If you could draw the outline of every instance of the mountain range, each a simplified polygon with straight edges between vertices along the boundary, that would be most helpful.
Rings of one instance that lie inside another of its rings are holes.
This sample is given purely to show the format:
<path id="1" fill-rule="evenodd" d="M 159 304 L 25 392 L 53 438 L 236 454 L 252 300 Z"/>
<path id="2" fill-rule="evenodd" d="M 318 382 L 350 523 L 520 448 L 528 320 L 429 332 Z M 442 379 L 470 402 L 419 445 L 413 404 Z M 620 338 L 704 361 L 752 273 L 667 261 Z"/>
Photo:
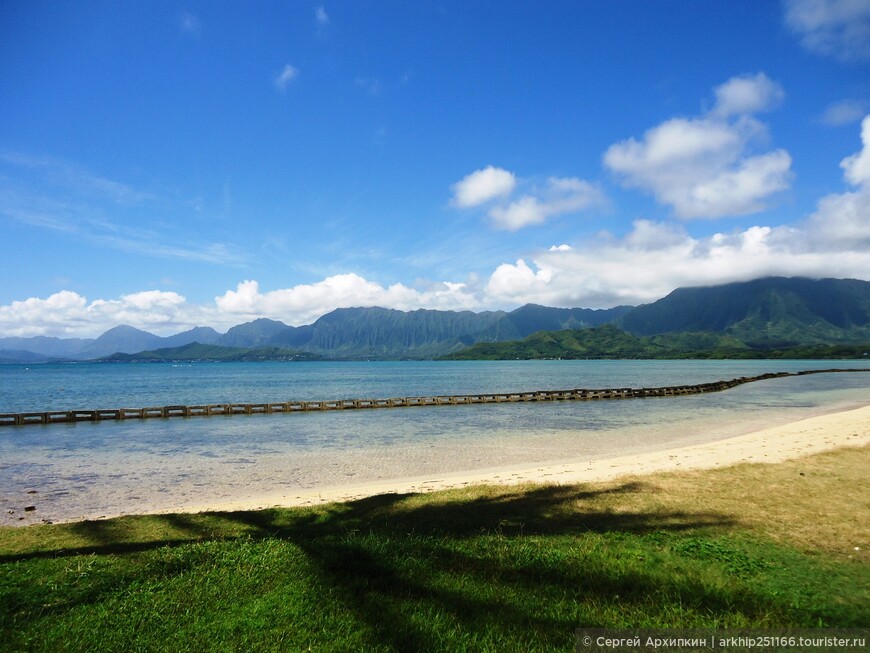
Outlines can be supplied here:
<path id="1" fill-rule="evenodd" d="M 232 348 L 274 348 L 286 357 L 298 351 L 312 357 L 347 359 L 426 359 L 454 353 L 477 343 L 517 341 L 536 333 L 582 329 L 610 325 L 635 336 L 689 333 L 717 334 L 705 341 L 732 343 L 736 348 L 766 349 L 816 345 L 870 342 L 870 282 L 848 279 L 820 279 L 772 277 L 752 281 L 705 287 L 679 288 L 656 302 L 636 307 L 622 306 L 609 309 L 555 308 L 529 304 L 512 311 L 489 311 L 483 312 L 426 310 L 402 311 L 375 307 L 336 309 L 308 325 L 296 327 L 265 318 L 232 327 L 224 335 L 208 327 L 199 327 L 165 338 L 121 324 L 95 339 L 63 339 L 40 336 L 29 338 L 0 338 L 0 362 L 32 363 L 55 359 L 86 360 L 103 358 L 118 353 L 128 354 L 183 347 L 192 343 Z"/>

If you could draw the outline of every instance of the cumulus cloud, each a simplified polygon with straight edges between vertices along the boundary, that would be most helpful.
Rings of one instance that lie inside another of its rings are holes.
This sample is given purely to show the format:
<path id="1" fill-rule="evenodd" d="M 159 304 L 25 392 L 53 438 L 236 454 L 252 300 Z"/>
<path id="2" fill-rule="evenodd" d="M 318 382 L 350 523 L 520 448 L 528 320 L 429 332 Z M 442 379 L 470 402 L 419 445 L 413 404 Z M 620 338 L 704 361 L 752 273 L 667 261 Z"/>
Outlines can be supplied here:
<path id="1" fill-rule="evenodd" d="M 315 19 L 318 25 L 324 26 L 329 25 L 330 19 L 324 7 L 319 5 L 315 10 Z"/>
<path id="2" fill-rule="evenodd" d="M 288 63 L 279 74 L 274 78 L 274 84 L 279 91 L 285 91 L 290 83 L 297 77 L 299 73 L 298 69 Z"/>
<path id="3" fill-rule="evenodd" d="M 815 212 L 803 223 L 799 224 L 797 229 L 804 234 L 803 242 L 806 249 L 839 252 L 844 249 L 862 248 L 866 251 L 870 250 L 870 115 L 863 119 L 861 128 L 862 150 L 846 158 L 839 164 L 844 171 L 844 179 L 856 189 L 838 194 L 830 194 L 819 200 Z"/>
<path id="4" fill-rule="evenodd" d="M 870 60 L 870 4 L 864 0 L 784 0 L 785 18 L 786 25 L 801 39 L 801 43 L 807 50 L 821 55 L 834 57 L 844 61 Z"/>
<path id="5" fill-rule="evenodd" d="M 861 137 L 863 146 L 861 151 L 844 159 L 840 164 L 845 172 L 845 177 L 848 182 L 856 186 L 861 186 L 870 183 L 870 116 L 866 116 L 862 122 Z"/>
<path id="6" fill-rule="evenodd" d="M 719 284 L 773 275 L 823 277 L 866 277 L 870 264 L 870 250 L 855 245 L 843 249 L 833 258 L 830 252 L 804 250 L 801 239 L 806 233 L 793 233 L 769 227 L 757 226 L 733 233 L 719 233 L 707 238 L 698 239 L 671 229 L 670 225 L 641 222 L 624 238 L 580 248 L 552 249 L 536 254 L 531 262 L 519 258 L 515 264 L 503 263 L 492 274 L 485 289 L 488 301 L 503 305 L 518 305 L 530 302 L 558 306 L 608 307 L 620 304 L 636 305 L 657 300 L 678 287 Z M 664 238 L 651 240 L 650 235 Z"/>
<path id="7" fill-rule="evenodd" d="M 166 333 L 174 333 L 194 326 L 196 318 L 206 317 L 198 308 L 189 306 L 183 296 L 173 292 L 164 292 L 155 290 L 124 295 L 117 299 L 88 301 L 86 297 L 71 291 L 62 291 L 45 298 L 31 298 L 0 307 L 0 333 L 4 336 L 23 336 L 44 335 L 68 337 L 91 337 L 119 324 L 127 324 L 143 329 Z"/>
<path id="8" fill-rule="evenodd" d="M 717 102 L 710 111 L 698 118 L 674 118 L 648 130 L 640 140 L 632 138 L 613 145 L 603 154 L 604 165 L 620 177 L 625 185 L 650 192 L 660 202 L 672 207 L 676 216 L 683 219 L 710 218 L 751 214 L 765 209 L 771 195 L 788 188 L 791 177 L 791 156 L 783 149 L 761 154 L 752 153 L 767 137 L 766 127 L 751 114 L 776 107 L 783 97 L 781 88 L 762 74 L 733 78 L 716 89 Z"/>
<path id="9" fill-rule="evenodd" d="M 752 114 L 775 109 L 781 104 L 784 98 L 784 92 L 781 85 L 771 80 L 763 73 L 735 77 L 714 89 L 716 104 L 713 110 L 714 114 L 724 117 L 735 115 Z"/>
<path id="10" fill-rule="evenodd" d="M 475 171 L 467 175 L 453 186 L 453 205 L 462 208 L 468 208 L 478 206 L 497 198 L 509 195 L 516 186 L 516 178 L 514 174 L 504 169 L 491 166 Z"/>
<path id="11" fill-rule="evenodd" d="M 485 291 L 489 301 L 518 304 L 532 301 L 551 305 L 605 307 L 621 303 L 635 304 L 653 301 L 677 287 L 707 285 L 746 280 L 770 275 L 867 278 L 870 270 L 870 119 L 869 115 L 862 123 L 862 149 L 841 162 L 845 180 L 855 189 L 821 198 L 813 214 L 793 226 L 773 227 L 759 225 L 729 233 L 721 232 L 705 238 L 692 238 L 681 225 L 643 220 L 634 222 L 632 231 L 621 239 L 605 238 L 581 247 L 553 247 L 534 256 L 530 263 L 523 259 L 499 266 L 490 279 Z"/>
<path id="12" fill-rule="evenodd" d="M 655 222 L 648 220 L 638 220 L 633 223 L 633 229 L 625 238 L 625 246 L 631 250 L 646 251 L 664 250 L 678 245 L 686 240 L 686 232 L 681 226 L 670 223 Z"/>
<path id="13" fill-rule="evenodd" d="M 305 324 L 336 308 L 364 306 L 379 306 L 404 310 L 420 308 L 471 309 L 476 303 L 475 297 L 467 291 L 465 284 L 444 282 L 431 285 L 423 291 L 399 283 L 384 286 L 353 273 L 332 276 L 312 284 L 302 284 L 286 289 L 261 292 L 258 283 L 250 280 L 240 283 L 235 291 L 229 291 L 215 299 L 216 307 L 224 319 L 236 323 L 242 318 L 247 319 L 268 315 L 292 324 Z"/>
<path id="14" fill-rule="evenodd" d="M 123 295 L 114 299 L 97 299 L 92 301 L 72 291 L 63 291 L 45 298 L 31 298 L 0 307 L 0 337 L 46 335 L 66 337 L 94 337 L 117 324 L 125 324 L 161 335 L 170 335 L 198 326 L 210 326 L 222 332 L 239 323 L 263 317 L 279 320 L 292 325 L 308 324 L 336 308 L 375 306 L 405 310 L 424 308 L 447 310 L 478 309 L 481 305 L 481 296 L 465 282 L 430 282 L 423 288 L 415 288 L 399 283 L 385 286 L 352 273 L 332 276 L 314 283 L 263 292 L 256 280 L 246 280 L 215 298 L 213 303 L 197 304 L 174 292 L 151 290 Z"/>
<path id="15" fill-rule="evenodd" d="M 505 205 L 493 206 L 488 213 L 497 228 L 514 231 L 527 226 L 542 223 L 552 216 L 581 211 L 590 207 L 604 205 L 604 197 L 599 188 L 588 182 L 574 178 L 549 178 L 542 189 L 535 195 L 525 195 L 518 199 Z"/>
<path id="16" fill-rule="evenodd" d="M 815 211 L 801 228 L 796 230 L 795 240 L 802 242 L 803 250 L 828 252 L 830 256 L 841 257 L 843 250 L 863 249 L 870 252 L 870 186 L 866 185 L 856 191 L 829 195 L 819 201 Z M 870 260 L 865 265 L 864 271 L 870 269 Z M 856 275 L 867 277 L 866 272 Z"/>
<path id="17" fill-rule="evenodd" d="M 541 185 L 526 184 L 527 192 L 514 199 L 510 198 L 519 183 L 514 173 L 501 168 L 490 166 L 471 173 L 453 185 L 453 197 L 451 203 L 458 208 L 469 208 L 488 205 L 487 212 L 495 228 L 512 231 L 532 225 L 540 224 L 553 216 L 581 211 L 585 209 L 606 204 L 605 198 L 599 187 L 581 179 L 569 177 L 550 177 Z"/>

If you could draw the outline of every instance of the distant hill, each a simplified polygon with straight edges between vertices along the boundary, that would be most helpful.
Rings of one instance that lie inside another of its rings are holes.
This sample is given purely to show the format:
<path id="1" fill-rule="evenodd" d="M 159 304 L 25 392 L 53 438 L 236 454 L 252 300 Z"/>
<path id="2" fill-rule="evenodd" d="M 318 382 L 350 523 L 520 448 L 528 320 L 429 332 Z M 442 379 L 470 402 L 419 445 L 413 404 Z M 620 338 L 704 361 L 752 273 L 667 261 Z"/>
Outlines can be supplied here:
<path id="1" fill-rule="evenodd" d="M 197 327 L 187 331 L 171 336 L 163 338 L 161 342 L 161 347 L 166 348 L 177 347 L 192 343 L 197 343 L 205 345 L 215 345 L 222 342 L 224 336 L 210 327 Z"/>
<path id="2" fill-rule="evenodd" d="M 320 356 L 305 352 L 274 347 L 247 348 L 225 347 L 217 345 L 206 345 L 198 343 L 192 343 L 179 347 L 165 348 L 152 351 L 144 351 L 133 354 L 117 353 L 99 360 L 106 362 L 131 362 L 146 363 L 150 362 L 203 361 L 227 362 L 285 361 L 320 360 Z"/>
<path id="3" fill-rule="evenodd" d="M 32 337 L 10 337 L 0 338 L 0 349 L 9 354 L 16 352 L 24 352 L 30 354 L 37 354 L 47 358 L 76 358 L 85 347 L 94 342 L 94 339 L 87 339 L 73 338 L 67 339 L 43 336 L 36 336 Z"/>
<path id="4" fill-rule="evenodd" d="M 195 343 L 240 349 L 267 348 L 305 352 L 328 358 L 355 359 L 421 359 L 442 357 L 476 344 L 517 341 L 542 331 L 561 332 L 613 324 L 629 335 L 657 337 L 642 346 L 675 347 L 675 351 L 730 351 L 739 356 L 742 350 L 780 350 L 810 346 L 857 345 L 870 341 L 870 281 L 774 277 L 718 286 L 678 289 L 656 302 L 634 308 L 625 306 L 601 310 L 581 308 L 555 308 L 529 304 L 512 311 L 486 311 L 482 312 L 426 310 L 401 311 L 376 307 L 337 309 L 304 326 L 295 327 L 265 317 L 232 327 L 223 335 L 208 327 L 200 327 L 165 338 L 125 325 L 114 327 L 96 339 L 24 338 L 0 338 L 1 361 L 29 363 L 55 359 L 91 360 L 122 353 L 151 352 Z M 634 351 L 627 341 L 619 343 L 627 352 Z M 600 342 L 602 355 L 608 355 L 609 347 Z M 665 336 L 680 335 L 676 344 Z"/>
<path id="5" fill-rule="evenodd" d="M 576 329 L 600 326 L 611 323 L 633 310 L 632 306 L 619 306 L 609 309 L 565 308 L 553 308 L 532 304 L 528 304 L 507 314 L 504 319 L 511 324 L 515 330 L 518 337 L 523 338 L 539 331 L 556 331 L 568 329 Z"/>
<path id="6" fill-rule="evenodd" d="M 301 346 L 308 350 L 343 357 L 365 358 L 400 357 L 426 358 L 464 347 L 466 343 L 498 337 L 498 324 L 505 314 L 501 312 L 489 312 L 418 310 L 408 312 L 374 307 L 364 308 L 339 309 L 322 317 L 312 324 L 306 341 Z"/>
<path id="7" fill-rule="evenodd" d="M 10 350 L 2 349 L 0 352 L 0 364 L 19 363 L 27 364 L 28 363 L 42 363 L 50 361 L 50 357 L 25 350 Z"/>
<path id="8" fill-rule="evenodd" d="M 265 318 L 261 318 L 253 321 L 235 326 L 228 330 L 219 340 L 216 344 L 228 347 L 255 347 L 273 344 L 277 341 L 292 340 L 292 335 L 297 329 L 275 320 Z"/>
<path id="9" fill-rule="evenodd" d="M 339 358 L 430 358 L 461 349 L 476 342 L 503 341 L 522 337 L 543 329 L 561 329 L 604 324 L 629 311 L 629 307 L 600 310 L 584 309 L 565 309 L 528 305 L 511 312 L 498 311 L 486 312 L 426 310 L 402 311 L 377 307 L 337 309 L 323 316 L 310 325 L 295 328 L 273 320 L 260 319 L 231 328 L 219 343 L 227 346 L 250 347 L 263 345 L 288 347 Z"/>
<path id="10" fill-rule="evenodd" d="M 107 331 L 83 349 L 79 354 L 82 358 L 92 359 L 118 352 L 132 352 L 155 348 L 161 346 L 163 342 L 163 338 L 127 325 L 121 325 Z"/>
<path id="11" fill-rule="evenodd" d="M 802 345 L 844 343 L 870 340 L 870 282 L 845 279 L 825 279 L 819 280 L 774 277 L 712 287 L 682 288 L 653 303 L 635 308 L 616 321 L 621 328 L 636 335 L 649 335 L 682 332 L 710 332 L 728 334 L 753 347 L 766 348 L 796 347 Z"/>

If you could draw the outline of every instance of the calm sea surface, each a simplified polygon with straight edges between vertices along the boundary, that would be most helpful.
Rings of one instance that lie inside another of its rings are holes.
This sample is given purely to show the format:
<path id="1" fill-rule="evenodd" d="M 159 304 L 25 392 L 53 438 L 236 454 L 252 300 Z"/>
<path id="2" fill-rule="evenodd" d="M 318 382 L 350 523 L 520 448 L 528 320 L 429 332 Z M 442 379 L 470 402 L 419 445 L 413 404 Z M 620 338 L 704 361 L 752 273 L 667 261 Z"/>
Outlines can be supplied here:
<path id="1" fill-rule="evenodd" d="M 722 439 L 766 426 L 870 403 L 870 373 L 839 373 L 767 380 L 712 394 L 620 401 L 499 404 L 297 414 L 137 420 L 1 428 L 0 433 L 0 523 L 12 524 L 146 511 L 158 507 L 197 506 L 240 498 L 299 492 L 324 487 L 515 465 L 608 457 Z M 700 383 L 771 372 L 814 369 L 870 367 L 869 361 L 520 361 L 514 362 L 432 362 L 124 364 L 0 365 L 0 412 L 137 407 L 186 404 L 277 402 L 295 400 L 367 398 L 582 388 L 641 387 Z M 23 506 L 36 505 L 23 521 Z"/>

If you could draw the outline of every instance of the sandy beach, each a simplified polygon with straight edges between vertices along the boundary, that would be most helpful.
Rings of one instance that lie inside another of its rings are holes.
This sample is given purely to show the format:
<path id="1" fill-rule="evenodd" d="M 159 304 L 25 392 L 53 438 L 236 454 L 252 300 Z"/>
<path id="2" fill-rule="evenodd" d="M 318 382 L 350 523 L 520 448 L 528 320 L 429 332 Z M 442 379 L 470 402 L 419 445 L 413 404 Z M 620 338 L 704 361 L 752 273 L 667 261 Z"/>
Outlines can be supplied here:
<path id="1" fill-rule="evenodd" d="M 564 460 L 536 464 L 524 463 L 481 468 L 476 470 L 386 477 L 382 479 L 336 484 L 312 481 L 309 487 L 295 487 L 279 482 L 204 489 L 212 496 L 181 487 L 147 488 L 137 485 L 136 479 L 126 481 L 127 488 L 88 496 L 63 493 L 56 502 L 48 492 L 27 492 L 5 513 L 4 525 L 16 526 L 110 518 L 127 514 L 156 514 L 246 510 L 274 507 L 304 506 L 357 499 L 387 493 L 417 493 L 482 484 L 550 483 L 567 484 L 607 481 L 623 476 L 641 475 L 658 472 L 723 467 L 743 463 L 774 463 L 843 447 L 861 447 L 870 445 L 870 409 L 869 405 L 780 424 L 741 435 L 681 446 L 667 444 L 630 455 L 592 454 L 584 458 L 565 456 Z M 34 507 L 27 511 L 21 501 L 29 501 Z M 131 491 L 139 496 L 128 496 Z"/>
<path id="2" fill-rule="evenodd" d="M 325 487 L 312 492 L 274 495 L 184 509 L 184 512 L 225 511 L 311 505 L 340 501 L 348 501 L 385 493 L 417 493 L 482 484 L 513 484 L 531 482 L 567 484 L 607 481 L 623 476 L 648 474 L 657 472 L 706 469 L 745 463 L 771 464 L 844 447 L 861 447 L 870 445 L 870 405 L 860 408 L 813 417 L 731 438 L 709 443 L 634 455 L 588 460 L 567 460 L 561 463 L 534 467 L 514 466 L 464 473 L 402 479 L 353 486 Z M 154 513 L 173 512 L 178 510 L 155 506 Z"/>

